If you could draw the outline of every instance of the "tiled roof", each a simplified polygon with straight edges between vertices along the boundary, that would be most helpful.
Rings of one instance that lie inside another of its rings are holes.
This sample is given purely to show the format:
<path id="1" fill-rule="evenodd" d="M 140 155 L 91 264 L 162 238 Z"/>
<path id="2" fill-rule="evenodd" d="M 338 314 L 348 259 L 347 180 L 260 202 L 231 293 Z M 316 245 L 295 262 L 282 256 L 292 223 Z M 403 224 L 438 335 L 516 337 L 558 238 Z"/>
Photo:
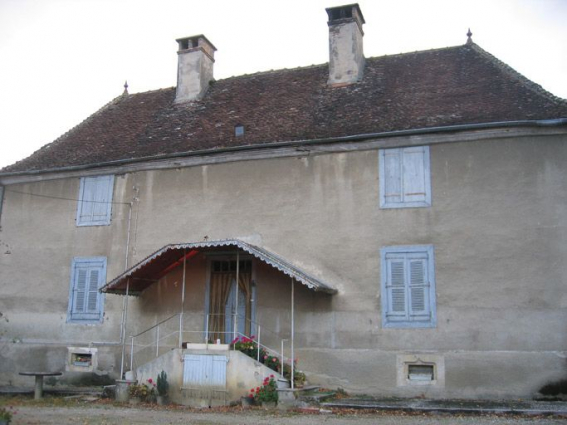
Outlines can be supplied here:
<path id="1" fill-rule="evenodd" d="M 554 96 L 516 72 L 473 43 L 461 46 L 367 59 L 362 81 L 348 86 L 332 88 L 327 85 L 328 65 L 273 71 L 218 80 L 212 83 L 203 100 L 179 105 L 174 104 L 175 88 L 120 96 L 52 143 L 45 146 L 27 158 L 3 169 L 1 173 L 43 170 L 181 153 L 202 150 L 290 141 L 340 137 L 352 135 L 455 125 L 510 121 L 567 118 L 567 102 Z M 237 124 L 245 127 L 245 136 L 235 137 L 234 128 Z"/>

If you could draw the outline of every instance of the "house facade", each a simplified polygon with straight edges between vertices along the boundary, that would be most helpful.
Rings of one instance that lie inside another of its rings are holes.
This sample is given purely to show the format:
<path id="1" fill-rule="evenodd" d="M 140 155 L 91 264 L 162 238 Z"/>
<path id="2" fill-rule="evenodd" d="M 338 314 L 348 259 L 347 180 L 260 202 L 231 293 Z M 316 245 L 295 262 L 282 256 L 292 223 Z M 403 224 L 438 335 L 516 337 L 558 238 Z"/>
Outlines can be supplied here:
<path id="1" fill-rule="evenodd" d="M 22 383 L 18 371 L 37 368 L 66 371 L 61 380 L 81 381 L 88 372 L 114 379 L 129 371 L 130 336 L 154 329 L 138 339 L 141 348 L 152 350 L 157 324 L 179 330 L 161 349 L 190 342 L 228 342 L 236 335 L 253 335 L 297 361 L 310 383 L 366 394 L 444 398 L 532 397 L 542 386 L 565 377 L 567 305 L 567 222 L 567 103 L 530 82 L 469 40 L 463 46 L 365 59 L 362 50 L 364 16 L 357 4 L 328 9 L 330 64 L 213 80 L 214 46 L 204 35 L 179 39 L 178 87 L 118 97 L 72 130 L 24 160 L 1 170 L 0 311 L 9 319 L 2 340 L 0 385 Z"/>

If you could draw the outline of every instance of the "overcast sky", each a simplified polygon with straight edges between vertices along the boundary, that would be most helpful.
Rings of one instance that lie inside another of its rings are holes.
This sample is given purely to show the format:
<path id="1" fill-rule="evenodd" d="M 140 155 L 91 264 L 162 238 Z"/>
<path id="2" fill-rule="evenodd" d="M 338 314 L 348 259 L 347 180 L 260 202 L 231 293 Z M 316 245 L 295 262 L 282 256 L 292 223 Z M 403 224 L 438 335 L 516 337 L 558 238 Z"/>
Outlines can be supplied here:
<path id="1" fill-rule="evenodd" d="M 352 2 L 330 0 L 0 0 L 0 168 L 26 157 L 72 128 L 122 92 L 124 81 L 128 80 L 130 94 L 176 85 L 177 49 L 176 38 L 203 33 L 217 48 L 214 74 L 216 79 L 268 70 L 320 64 L 328 61 L 328 30 L 325 8 Z M 469 26 L 477 44 L 557 96 L 567 99 L 567 0 L 360 0 L 359 4 L 366 20 L 364 43 L 365 56 L 369 57 L 464 44 Z"/>

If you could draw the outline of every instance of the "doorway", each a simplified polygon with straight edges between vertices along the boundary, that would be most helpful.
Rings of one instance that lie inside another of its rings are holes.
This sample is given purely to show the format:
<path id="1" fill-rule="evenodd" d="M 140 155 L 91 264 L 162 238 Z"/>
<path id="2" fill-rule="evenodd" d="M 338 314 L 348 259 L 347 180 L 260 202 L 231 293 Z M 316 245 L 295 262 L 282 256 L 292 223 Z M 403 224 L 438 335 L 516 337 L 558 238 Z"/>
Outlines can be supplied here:
<path id="1" fill-rule="evenodd" d="M 209 319 L 208 326 L 210 342 L 215 342 L 219 340 L 223 343 L 229 343 L 237 336 L 245 335 L 250 336 L 254 329 L 253 322 L 255 315 L 255 304 L 254 300 L 255 288 L 252 278 L 252 260 L 239 260 L 237 277 L 237 261 L 230 259 L 213 259 L 211 263 L 211 270 L 208 302 L 209 308 Z M 236 335 L 235 332 L 235 320 L 236 322 Z"/>

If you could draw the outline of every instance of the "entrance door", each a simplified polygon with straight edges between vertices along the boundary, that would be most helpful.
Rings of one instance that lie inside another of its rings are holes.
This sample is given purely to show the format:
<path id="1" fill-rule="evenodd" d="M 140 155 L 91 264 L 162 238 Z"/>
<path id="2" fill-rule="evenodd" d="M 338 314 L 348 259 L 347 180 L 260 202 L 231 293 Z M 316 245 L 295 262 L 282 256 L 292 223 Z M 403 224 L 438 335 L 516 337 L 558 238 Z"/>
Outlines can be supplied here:
<path id="1" fill-rule="evenodd" d="M 253 299 L 252 260 L 244 260 L 240 261 L 237 279 L 236 260 L 213 260 L 211 264 L 211 271 L 209 291 L 209 320 L 208 325 L 209 339 L 212 343 L 218 340 L 229 344 L 234 338 L 234 318 L 236 312 L 237 322 L 237 333 L 249 336 L 253 328 L 252 324 L 254 304 Z"/>
<path id="2" fill-rule="evenodd" d="M 246 316 L 247 302 L 245 291 L 238 290 L 235 279 L 232 283 L 229 297 L 225 309 L 225 328 L 227 332 L 232 333 L 231 340 L 237 336 L 246 335 L 251 336 L 246 333 L 246 329 L 247 315 Z M 235 316 L 237 321 L 236 335 L 234 335 L 234 326 Z M 238 291 L 238 304 L 236 301 L 237 296 L 236 295 Z"/>

